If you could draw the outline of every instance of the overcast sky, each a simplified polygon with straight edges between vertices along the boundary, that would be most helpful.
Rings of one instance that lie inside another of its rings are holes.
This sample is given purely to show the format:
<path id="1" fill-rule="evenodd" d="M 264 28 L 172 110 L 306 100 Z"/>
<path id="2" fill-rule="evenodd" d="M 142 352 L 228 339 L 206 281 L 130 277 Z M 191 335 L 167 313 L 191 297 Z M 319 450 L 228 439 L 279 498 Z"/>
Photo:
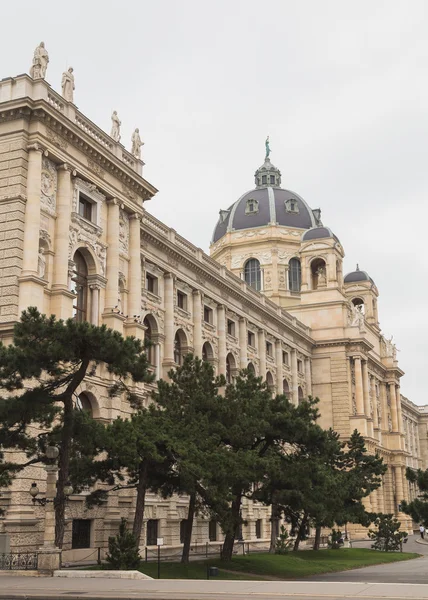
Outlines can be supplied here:
<path id="1" fill-rule="evenodd" d="M 143 140 L 144 176 L 161 191 L 147 206 L 153 214 L 207 252 L 219 209 L 226 208 L 253 185 L 254 170 L 263 162 L 265 136 L 270 135 L 273 163 L 281 169 L 283 186 L 300 194 L 312 208 L 322 208 L 322 220 L 340 238 L 346 252 L 344 273 L 354 269 L 357 262 L 375 281 L 380 292 L 379 305 L 381 329 L 398 344 L 400 366 L 407 372 L 402 381 L 402 392 L 417 404 L 428 403 L 424 385 L 427 370 L 428 270 L 426 265 L 428 176 L 428 2 L 423 0 L 272 0 L 265 2 L 250 0 L 172 0 L 40 2 L 21 1 L 2 4 L 0 47 L 1 78 L 29 71 L 35 46 L 43 39 L 50 56 L 47 79 L 58 92 L 63 69 L 74 66 L 76 83 L 75 104 L 90 118 L 109 133 L 111 111 L 116 109 L 122 122 L 122 139 L 129 149 L 132 130 L 138 126 Z"/>

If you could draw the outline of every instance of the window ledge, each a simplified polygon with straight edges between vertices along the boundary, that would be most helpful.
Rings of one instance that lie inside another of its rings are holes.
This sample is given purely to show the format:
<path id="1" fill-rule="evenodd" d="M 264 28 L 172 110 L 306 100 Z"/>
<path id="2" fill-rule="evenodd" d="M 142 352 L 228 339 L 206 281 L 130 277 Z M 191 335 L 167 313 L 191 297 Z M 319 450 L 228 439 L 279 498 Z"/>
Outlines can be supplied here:
<path id="1" fill-rule="evenodd" d="M 215 331 L 215 326 L 213 324 L 206 321 L 204 321 L 202 322 L 203 326 L 212 331 Z"/>
<path id="2" fill-rule="evenodd" d="M 236 344 L 238 343 L 238 339 L 237 337 L 232 335 L 228 333 L 227 334 L 227 340 Z"/>
<path id="3" fill-rule="evenodd" d="M 81 226 L 85 230 L 95 234 L 100 237 L 102 233 L 102 228 L 95 223 L 83 217 L 77 212 L 73 212 L 71 215 L 71 221 Z"/>
<path id="4" fill-rule="evenodd" d="M 175 306 L 175 308 L 178 314 L 184 317 L 189 319 L 191 316 L 190 312 L 177 306 Z"/>
<path id="5" fill-rule="evenodd" d="M 143 288 L 142 291 L 142 295 L 147 297 L 149 299 L 157 303 L 160 303 L 161 301 L 161 297 L 154 293 L 147 290 L 148 289 Z"/>

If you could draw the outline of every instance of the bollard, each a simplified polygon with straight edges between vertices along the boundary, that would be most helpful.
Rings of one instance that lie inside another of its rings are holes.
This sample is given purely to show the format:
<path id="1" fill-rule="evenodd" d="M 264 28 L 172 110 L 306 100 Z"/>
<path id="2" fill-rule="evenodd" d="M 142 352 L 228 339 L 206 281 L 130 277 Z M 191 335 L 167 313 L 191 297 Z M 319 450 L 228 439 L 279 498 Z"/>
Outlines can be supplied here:
<path id="1" fill-rule="evenodd" d="M 217 567 L 213 566 L 207 566 L 207 579 L 209 580 L 211 575 L 211 577 L 219 576 L 218 575 L 219 573 L 219 569 Z"/>

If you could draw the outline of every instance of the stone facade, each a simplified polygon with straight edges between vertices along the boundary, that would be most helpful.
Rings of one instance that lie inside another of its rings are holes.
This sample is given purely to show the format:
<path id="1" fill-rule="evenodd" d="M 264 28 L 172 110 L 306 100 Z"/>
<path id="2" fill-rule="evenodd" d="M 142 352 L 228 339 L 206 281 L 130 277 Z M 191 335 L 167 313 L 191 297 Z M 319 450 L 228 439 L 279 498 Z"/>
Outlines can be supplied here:
<path id="1" fill-rule="evenodd" d="M 116 329 L 123 334 L 151 338 L 150 360 L 157 377 L 162 377 L 190 351 L 210 362 L 229 379 L 250 363 L 276 393 L 284 392 L 296 403 L 308 394 L 320 397 L 321 425 L 334 427 L 345 439 L 355 427 L 365 435 L 369 451 L 381 453 L 389 467 L 382 488 L 366 501 L 373 510 L 398 511 L 397 499 L 410 497 L 404 476 L 405 466 L 425 466 L 428 452 L 426 414 L 400 395 L 399 380 L 402 375 L 392 347 L 380 333 L 376 308 L 377 288 L 369 282 L 347 283 L 342 276 L 343 247 L 333 235 L 321 240 L 302 240 L 303 229 L 268 224 L 264 227 L 229 232 L 211 247 L 211 257 L 149 214 L 145 204 L 158 191 L 142 177 L 144 162 L 99 128 L 50 87 L 46 80 L 22 76 L 0 80 L 0 329 L 3 342 L 11 342 L 13 325 L 21 311 L 30 305 L 61 318 L 73 317 Z M 69 497 L 63 561 L 90 557 L 91 548 L 106 547 L 108 536 L 116 532 L 121 516 L 131 515 L 135 497 L 127 489 L 111 495 L 105 505 L 88 510 L 84 505 L 85 493 Z M 0 528 L 10 536 L 12 549 L 17 551 L 41 546 L 46 540 L 50 516 L 43 507 L 32 505 L 29 490 L 32 481 L 37 481 L 43 495 L 46 490 L 46 471 L 39 466 L 30 466 L 0 496 L 0 506 L 6 511 Z M 154 531 L 169 547 L 180 544 L 180 522 L 187 517 L 187 497 L 164 500 L 148 494 L 142 543 L 151 541 Z M 101 370 L 80 387 L 79 398 L 97 419 L 107 421 L 130 413 L 130 407 L 119 398 L 108 397 L 109 377 Z M 269 538 L 269 509 L 258 504 L 246 503 L 244 538 L 255 542 Z M 221 541 L 220 530 L 199 517 L 194 530 L 194 543 Z M 255 257 L 263 266 L 263 284 L 258 291 L 242 277 L 245 263 Z M 298 291 L 289 288 L 289 260 L 298 257 L 301 262 L 301 285 Z M 363 297 L 366 313 L 360 315 L 352 299 Z M 79 526 L 87 537 L 84 547 L 76 549 Z M 152 388 L 140 390 L 148 402 Z M 404 515 L 399 515 L 406 527 L 412 526 Z M 286 210 L 295 211 L 291 199 Z"/>

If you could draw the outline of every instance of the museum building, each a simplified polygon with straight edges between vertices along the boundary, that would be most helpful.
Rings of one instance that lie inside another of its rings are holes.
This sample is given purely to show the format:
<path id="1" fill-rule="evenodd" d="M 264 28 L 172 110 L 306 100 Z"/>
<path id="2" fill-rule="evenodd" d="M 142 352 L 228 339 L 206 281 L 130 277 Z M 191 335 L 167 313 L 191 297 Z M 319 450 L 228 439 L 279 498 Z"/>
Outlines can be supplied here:
<path id="1" fill-rule="evenodd" d="M 3 343 L 11 343 L 14 324 L 23 309 L 34 305 L 43 313 L 106 325 L 121 333 L 151 340 L 149 359 L 157 379 L 165 376 L 189 351 L 208 361 L 230 382 L 241 368 L 249 368 L 266 380 L 273 393 L 284 393 L 295 403 L 310 395 L 320 398 L 320 425 L 334 428 L 345 440 L 356 427 L 364 436 L 369 453 L 379 452 L 388 467 L 382 486 L 365 500 L 368 510 L 396 513 L 407 530 L 413 527 L 408 517 L 400 513 L 398 503 L 417 494 L 405 479 L 405 466 L 426 468 L 428 452 L 428 408 L 417 406 L 400 394 L 401 376 L 394 344 L 381 334 L 378 311 L 378 290 L 371 276 L 361 268 L 343 275 L 344 250 L 338 237 L 322 222 L 320 209 L 311 209 L 299 195 L 282 187 L 280 170 L 271 163 L 268 141 L 264 163 L 255 173 L 253 188 L 220 213 L 212 239 L 210 256 L 151 215 L 146 207 L 158 190 L 144 178 L 138 128 L 133 134 L 131 152 L 120 143 L 120 122 L 115 111 L 112 116 L 112 130 L 109 136 L 77 109 L 74 101 L 74 70 L 64 73 L 61 95 L 48 84 L 36 56 L 31 73 L 0 80 L 0 330 Z M 63 560 L 76 560 L 93 548 L 106 548 L 109 535 L 117 532 L 121 516 L 131 516 L 134 498 L 127 489 L 111 494 L 104 506 L 85 509 L 85 492 L 69 496 Z M 37 548 L 48 542 L 44 507 L 32 504 L 29 488 L 35 480 L 42 492 L 46 489 L 46 469 L 34 465 L 25 469 L 0 498 L 0 534 L 7 537 L 14 551 Z M 141 545 L 152 546 L 160 536 L 168 547 L 179 547 L 188 503 L 185 495 L 166 500 L 148 494 Z M 132 411 L 122 398 L 109 398 L 110 377 L 100 369 L 81 386 L 76 404 L 104 423 Z M 266 541 L 270 535 L 270 508 L 246 501 L 243 538 L 254 543 Z M 193 543 L 219 544 L 223 536 L 217 523 L 198 516 L 194 526 Z M 149 403 L 152 385 L 139 389 L 144 400 Z"/>

